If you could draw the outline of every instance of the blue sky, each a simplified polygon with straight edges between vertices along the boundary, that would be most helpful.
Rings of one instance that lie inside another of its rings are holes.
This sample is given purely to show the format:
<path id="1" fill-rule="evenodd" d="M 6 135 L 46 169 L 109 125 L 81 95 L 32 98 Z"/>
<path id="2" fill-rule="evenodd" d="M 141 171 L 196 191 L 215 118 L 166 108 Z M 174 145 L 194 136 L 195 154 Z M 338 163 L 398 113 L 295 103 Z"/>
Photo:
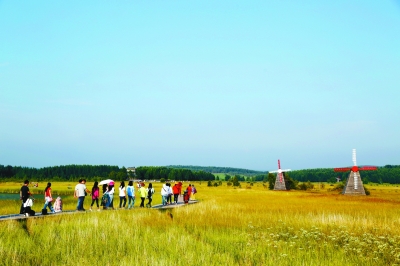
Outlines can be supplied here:
<path id="1" fill-rule="evenodd" d="M 400 164 L 400 73 L 400 1 L 203 1 L 0 1 L 0 164 L 39 167 L 72 164 L 101 164 L 125 166 L 162 165 L 189 165 L 234 167 L 258 170 L 275 170 L 279 158 L 283 168 L 297 169 L 351 166 L 351 151 L 356 147 L 358 163 L 371 165 Z"/>

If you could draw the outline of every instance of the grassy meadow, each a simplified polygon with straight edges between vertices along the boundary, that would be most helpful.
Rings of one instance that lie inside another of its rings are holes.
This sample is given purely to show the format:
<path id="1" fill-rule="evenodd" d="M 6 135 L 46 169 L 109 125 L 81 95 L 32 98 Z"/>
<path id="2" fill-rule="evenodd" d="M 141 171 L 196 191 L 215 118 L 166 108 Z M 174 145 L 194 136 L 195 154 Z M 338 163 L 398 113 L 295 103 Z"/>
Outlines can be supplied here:
<path id="1" fill-rule="evenodd" d="M 400 188 L 396 186 L 372 185 L 367 186 L 371 192 L 371 196 L 344 196 L 329 190 L 329 184 L 322 188 L 317 184 L 315 190 L 281 192 L 264 189 L 261 182 L 252 186 L 242 182 L 242 188 L 228 187 L 225 182 L 220 187 L 207 187 L 207 182 L 194 182 L 199 192 L 195 197 L 201 202 L 186 207 L 163 211 L 152 209 L 139 209 L 77 213 L 16 221 L 0 221 L 0 253 L 2 265 L 189 265 L 400 265 Z M 63 195 L 64 209 L 75 209 L 76 201 L 72 196 L 74 183 L 54 182 L 52 187 L 55 194 Z M 0 213 L 18 213 L 20 201 L 1 201 Z M 19 191 L 20 183 L 0 183 L 0 192 Z M 43 204 L 43 195 L 36 195 L 35 210 L 39 211 Z M 154 204 L 162 202 L 159 193 L 161 184 L 157 183 Z M 89 208 L 90 200 L 88 196 L 85 201 L 85 209 Z M 38 192 L 42 193 L 45 184 L 41 183 Z M 91 188 L 92 183 L 88 183 L 86 187 Z M 135 206 L 140 205 L 137 199 Z"/>

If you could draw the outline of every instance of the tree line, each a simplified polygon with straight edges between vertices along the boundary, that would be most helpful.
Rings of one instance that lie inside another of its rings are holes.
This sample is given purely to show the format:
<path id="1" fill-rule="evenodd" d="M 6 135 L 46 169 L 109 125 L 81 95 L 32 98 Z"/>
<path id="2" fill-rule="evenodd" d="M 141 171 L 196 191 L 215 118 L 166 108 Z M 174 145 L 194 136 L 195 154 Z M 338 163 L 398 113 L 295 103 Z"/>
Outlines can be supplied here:
<path id="1" fill-rule="evenodd" d="M 186 181 L 202 180 L 206 181 L 215 179 L 213 174 L 202 171 L 193 171 L 186 169 L 177 169 L 165 167 L 136 167 L 136 175 L 132 172 L 128 172 L 126 168 L 122 167 L 106 165 L 72 165 L 58 166 L 39 168 L 35 168 L 16 166 L 9 166 L 0 165 L 0 179 L 2 180 L 6 179 L 10 181 L 13 180 L 27 180 L 44 181 L 74 181 L 84 177 L 88 181 L 93 181 L 102 179 L 125 180 L 132 178 L 144 180 L 158 180 L 162 179 L 169 180 L 188 180 Z"/>
<path id="2" fill-rule="evenodd" d="M 97 177 L 108 177 L 110 173 L 115 172 L 124 172 L 126 177 L 126 168 L 119 168 L 118 166 L 102 165 L 72 165 L 58 166 L 38 168 L 24 167 L 18 166 L 9 166 L 0 165 L 0 178 L 23 180 L 27 179 L 40 181 L 45 180 L 61 180 L 74 180 L 78 178 L 86 178 L 87 180 L 91 180 Z"/>
<path id="3" fill-rule="evenodd" d="M 71 165 L 35 168 L 16 166 L 9 166 L 0 165 L 0 179 L 17 180 L 34 180 L 41 181 L 45 180 L 62 181 L 76 180 L 80 178 L 84 178 L 90 181 L 98 180 L 104 178 L 109 178 L 115 180 L 125 180 L 129 178 L 135 178 L 145 180 L 158 180 L 163 179 L 167 180 L 210 181 L 217 180 L 227 181 L 234 177 L 239 181 L 245 181 L 249 182 L 259 181 L 263 181 L 267 182 L 269 173 L 237 168 L 221 167 L 176 166 L 157 167 L 155 166 L 146 166 L 136 167 L 136 177 L 124 167 L 113 166 L 109 165 Z M 320 169 L 308 169 L 292 171 L 288 173 L 292 179 L 302 182 L 328 182 L 335 183 L 338 176 L 341 180 L 346 180 L 350 172 L 338 173 L 334 172 L 332 168 L 322 168 Z M 382 167 L 378 167 L 378 171 L 362 171 L 361 176 L 364 183 L 372 182 L 375 183 L 387 183 L 396 184 L 400 183 L 400 165 L 387 165 Z M 224 177 L 216 177 L 210 172 L 214 171 L 220 173 L 226 173 Z M 236 171 L 241 171 L 248 174 L 230 174 Z"/>
<path id="4" fill-rule="evenodd" d="M 309 181 L 314 182 L 328 182 L 335 183 L 338 177 L 342 180 L 346 180 L 348 178 L 349 172 L 334 172 L 332 168 L 325 168 L 323 169 L 312 169 L 298 170 L 289 172 L 291 178 L 303 182 Z M 385 183 L 396 184 L 400 183 L 400 165 L 387 165 L 382 167 L 378 167 L 377 171 L 361 171 L 360 175 L 364 183 L 372 182 L 375 183 Z"/>
<path id="5" fill-rule="evenodd" d="M 194 171 L 202 171 L 210 173 L 225 173 L 231 175 L 239 175 L 252 176 L 262 174 L 267 174 L 268 172 L 259 171 L 237 168 L 225 167 L 205 166 L 207 167 L 200 166 L 196 166 L 188 165 L 190 166 L 176 165 L 169 165 L 168 168 L 181 169 L 186 169 Z"/>
<path id="6" fill-rule="evenodd" d="M 333 183 L 337 182 L 337 178 L 343 181 L 347 179 L 349 175 L 350 171 L 346 172 L 334 172 L 333 168 L 322 168 L 318 169 L 308 169 L 291 171 L 286 173 L 287 176 L 296 181 L 303 182 L 328 182 Z M 366 185 L 369 182 L 377 183 L 381 183 L 400 184 L 400 165 L 387 165 L 382 167 L 378 167 L 378 171 L 361 171 L 360 174 L 363 181 Z M 261 174 L 250 176 L 237 175 L 232 175 L 227 174 L 223 177 L 216 177 L 216 180 L 227 181 L 234 177 L 240 181 L 254 182 L 259 181 L 267 182 L 273 175 L 276 179 L 276 173 L 271 173 L 267 174 Z"/>
<path id="7" fill-rule="evenodd" d="M 136 178 L 144 180 L 152 180 L 154 179 L 159 180 L 163 179 L 168 180 L 201 181 L 215 180 L 215 176 L 209 172 L 201 171 L 197 171 L 186 169 L 179 169 L 167 167 L 157 167 L 152 166 L 148 167 L 140 167 L 136 168 Z"/>

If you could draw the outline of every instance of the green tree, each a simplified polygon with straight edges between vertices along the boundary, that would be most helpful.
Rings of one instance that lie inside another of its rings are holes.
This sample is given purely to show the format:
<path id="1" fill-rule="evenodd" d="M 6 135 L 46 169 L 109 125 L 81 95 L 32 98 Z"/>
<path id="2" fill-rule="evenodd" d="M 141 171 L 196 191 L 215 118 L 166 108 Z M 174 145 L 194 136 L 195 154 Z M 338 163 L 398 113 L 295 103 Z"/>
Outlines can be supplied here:
<path id="1" fill-rule="evenodd" d="M 276 178 L 274 174 L 270 173 L 269 172 L 268 177 L 269 189 L 272 190 L 274 189 Z"/>
<path id="2" fill-rule="evenodd" d="M 237 175 L 236 175 L 232 178 L 232 182 L 233 186 L 240 186 L 239 180 L 239 176 Z"/>

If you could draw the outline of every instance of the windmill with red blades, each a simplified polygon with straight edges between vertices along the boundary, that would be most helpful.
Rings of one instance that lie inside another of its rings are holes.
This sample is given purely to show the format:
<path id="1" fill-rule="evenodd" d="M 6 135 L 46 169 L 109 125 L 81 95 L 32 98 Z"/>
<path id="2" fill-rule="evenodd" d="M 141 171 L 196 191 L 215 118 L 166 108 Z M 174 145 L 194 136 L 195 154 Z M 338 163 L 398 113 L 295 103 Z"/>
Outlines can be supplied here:
<path id="1" fill-rule="evenodd" d="M 377 170 L 377 166 L 367 166 L 359 167 L 357 166 L 356 157 L 356 149 L 353 149 L 352 158 L 354 166 L 350 167 L 338 168 L 334 168 L 335 173 L 336 172 L 346 172 L 350 171 L 349 178 L 348 176 L 347 182 L 343 190 L 342 194 L 349 195 L 366 195 L 362 181 L 360 175 L 360 171 L 372 171 Z"/>
<path id="2" fill-rule="evenodd" d="M 289 190 L 286 187 L 284 176 L 284 172 L 287 172 L 292 170 L 290 169 L 286 169 L 282 170 L 280 165 L 280 161 L 278 158 L 278 170 L 268 172 L 271 173 L 277 173 L 276 179 L 274 187 L 274 190 Z"/>

